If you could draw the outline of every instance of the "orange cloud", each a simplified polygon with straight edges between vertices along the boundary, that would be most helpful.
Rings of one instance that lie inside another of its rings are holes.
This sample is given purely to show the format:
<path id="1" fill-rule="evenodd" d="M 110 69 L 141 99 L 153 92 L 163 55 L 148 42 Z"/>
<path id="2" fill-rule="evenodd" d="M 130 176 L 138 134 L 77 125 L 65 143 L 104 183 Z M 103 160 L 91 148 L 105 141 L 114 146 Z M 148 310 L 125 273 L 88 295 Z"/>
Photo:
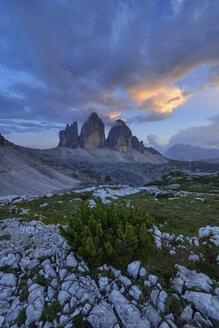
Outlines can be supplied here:
<path id="1" fill-rule="evenodd" d="M 159 86 L 152 88 L 146 88 L 142 87 L 131 87 L 128 91 L 130 98 L 135 101 L 136 105 L 142 109 L 152 110 L 158 112 L 162 113 L 169 112 L 171 113 L 174 109 L 185 102 L 189 95 L 182 94 L 184 93 L 176 86 Z"/>
<path id="2" fill-rule="evenodd" d="M 111 119 L 117 118 L 122 114 L 121 110 L 120 112 L 114 112 L 110 113 L 110 111 L 108 114 Z"/>

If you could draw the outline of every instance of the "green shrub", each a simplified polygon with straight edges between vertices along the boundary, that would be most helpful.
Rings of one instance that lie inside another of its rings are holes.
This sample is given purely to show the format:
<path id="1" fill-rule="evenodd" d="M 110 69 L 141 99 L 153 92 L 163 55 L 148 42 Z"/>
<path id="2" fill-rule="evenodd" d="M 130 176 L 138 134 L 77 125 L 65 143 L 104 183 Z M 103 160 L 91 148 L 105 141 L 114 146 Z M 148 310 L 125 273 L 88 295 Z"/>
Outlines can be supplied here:
<path id="1" fill-rule="evenodd" d="M 116 206 L 112 204 L 105 204 L 99 199 L 97 202 L 95 207 L 90 208 L 88 203 L 84 202 L 79 209 L 74 212 L 67 228 L 61 228 L 61 232 L 74 252 L 86 259 L 91 266 L 98 266 L 104 263 L 115 265 L 121 262 L 121 257 L 123 262 L 131 260 L 134 255 L 136 256 L 136 252 L 143 250 L 146 247 L 151 244 L 152 238 L 147 229 L 151 228 L 152 224 L 152 220 L 148 214 L 136 208 L 130 208 L 122 206 Z"/>

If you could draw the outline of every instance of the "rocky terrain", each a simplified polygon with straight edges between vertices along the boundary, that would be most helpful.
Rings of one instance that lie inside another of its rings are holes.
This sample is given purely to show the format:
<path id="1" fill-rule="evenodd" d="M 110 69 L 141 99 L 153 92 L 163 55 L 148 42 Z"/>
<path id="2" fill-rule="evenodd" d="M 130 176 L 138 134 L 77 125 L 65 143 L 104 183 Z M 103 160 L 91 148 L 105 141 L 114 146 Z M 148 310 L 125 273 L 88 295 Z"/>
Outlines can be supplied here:
<path id="1" fill-rule="evenodd" d="M 218 327 L 219 319 L 219 288 L 217 264 L 219 264 L 219 236 L 217 203 L 218 199 L 218 173 L 186 175 L 178 172 L 165 177 L 159 182 L 142 187 L 119 186 L 115 188 L 109 185 L 96 187 L 81 188 L 57 195 L 49 194 L 42 198 L 8 197 L 0 197 L 0 327 L 33 327 L 119 328 L 152 327 L 171 328 Z M 99 197 L 104 202 L 126 202 L 129 207 L 135 204 L 144 205 L 150 213 L 157 213 L 157 219 L 153 227 L 149 232 L 154 238 L 155 248 L 143 250 L 147 258 L 137 258 L 126 266 L 122 264 L 115 268 L 108 264 L 95 269 L 89 267 L 85 261 L 71 252 L 65 240 L 60 234 L 59 225 L 64 224 L 69 209 L 69 214 L 86 198 L 93 207 Z M 58 222 L 48 224 L 49 220 L 57 218 Z M 164 213 L 169 207 L 169 212 L 164 219 Z M 203 221 L 210 225 L 203 225 Z"/>
<path id="2" fill-rule="evenodd" d="M 50 225 L 46 226 L 40 222 L 34 221 L 28 223 L 18 219 L 8 219 L 0 223 L 1 250 L 0 255 L 0 327 L 70 327 L 116 328 L 123 327 L 131 328 L 159 327 L 164 328 L 173 327 L 216 327 L 219 320 L 219 284 L 212 280 L 208 276 L 180 265 L 176 265 L 176 275 L 171 280 L 171 287 L 166 289 L 159 276 L 150 273 L 147 267 L 141 265 L 140 260 L 129 264 L 126 273 L 107 265 L 99 268 L 93 276 L 86 263 L 69 251 L 67 244 L 60 235 L 58 226 Z M 155 225 L 152 234 L 156 237 L 157 248 L 168 247 L 170 254 L 174 257 L 176 253 L 176 248 L 184 248 L 186 240 L 196 246 L 196 255 L 189 254 L 191 261 L 197 261 L 197 257 L 202 256 L 198 251 L 200 243 L 207 242 L 202 239 L 211 236 L 212 242 L 219 247 L 219 228 L 204 227 L 200 229 L 198 235 L 191 238 L 182 235 L 176 236 L 161 232 Z M 2 244 L 2 238 L 7 235 L 11 237 L 7 239 Z"/>
<path id="3" fill-rule="evenodd" d="M 40 161 L 35 159 L 22 147 L 16 146 L 3 139 L 2 144 L 0 144 L 0 196 L 13 194 L 22 195 L 35 195 L 44 194 L 53 191 L 74 187 L 79 182 L 77 179 L 73 179 L 67 170 L 58 169 L 54 166 L 53 168 L 46 164 L 44 164 Z"/>
<path id="4" fill-rule="evenodd" d="M 219 149 L 205 148 L 197 147 L 185 144 L 176 144 L 168 149 L 165 153 L 164 156 L 171 159 L 182 161 L 204 161 L 209 162 L 207 161 L 218 163 L 219 155 Z"/>

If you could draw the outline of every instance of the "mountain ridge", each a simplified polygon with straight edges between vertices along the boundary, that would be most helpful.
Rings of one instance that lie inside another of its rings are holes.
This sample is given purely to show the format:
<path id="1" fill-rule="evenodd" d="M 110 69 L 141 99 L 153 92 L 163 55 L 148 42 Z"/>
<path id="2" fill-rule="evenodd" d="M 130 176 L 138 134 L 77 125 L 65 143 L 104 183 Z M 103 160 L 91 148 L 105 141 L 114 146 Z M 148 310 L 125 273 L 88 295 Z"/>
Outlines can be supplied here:
<path id="1" fill-rule="evenodd" d="M 182 161 L 199 161 L 218 160 L 219 158 L 219 149 L 205 148 L 194 146 L 187 144 L 175 144 L 167 150 L 164 154 L 164 156 L 170 159 Z"/>

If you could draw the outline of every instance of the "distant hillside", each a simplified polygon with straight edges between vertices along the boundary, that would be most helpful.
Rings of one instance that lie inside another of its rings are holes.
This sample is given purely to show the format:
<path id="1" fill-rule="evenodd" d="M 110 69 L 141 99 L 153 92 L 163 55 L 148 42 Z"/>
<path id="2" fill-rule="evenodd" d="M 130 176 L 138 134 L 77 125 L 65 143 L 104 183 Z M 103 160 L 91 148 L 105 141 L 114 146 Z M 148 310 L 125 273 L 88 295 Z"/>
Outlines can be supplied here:
<path id="1" fill-rule="evenodd" d="M 175 145 L 169 148 L 165 153 L 165 157 L 176 160 L 183 161 L 206 161 L 210 160 L 212 162 L 218 162 L 219 156 L 219 149 L 213 149 L 207 148 L 209 149 L 189 145 L 187 144 L 175 144 Z"/>

